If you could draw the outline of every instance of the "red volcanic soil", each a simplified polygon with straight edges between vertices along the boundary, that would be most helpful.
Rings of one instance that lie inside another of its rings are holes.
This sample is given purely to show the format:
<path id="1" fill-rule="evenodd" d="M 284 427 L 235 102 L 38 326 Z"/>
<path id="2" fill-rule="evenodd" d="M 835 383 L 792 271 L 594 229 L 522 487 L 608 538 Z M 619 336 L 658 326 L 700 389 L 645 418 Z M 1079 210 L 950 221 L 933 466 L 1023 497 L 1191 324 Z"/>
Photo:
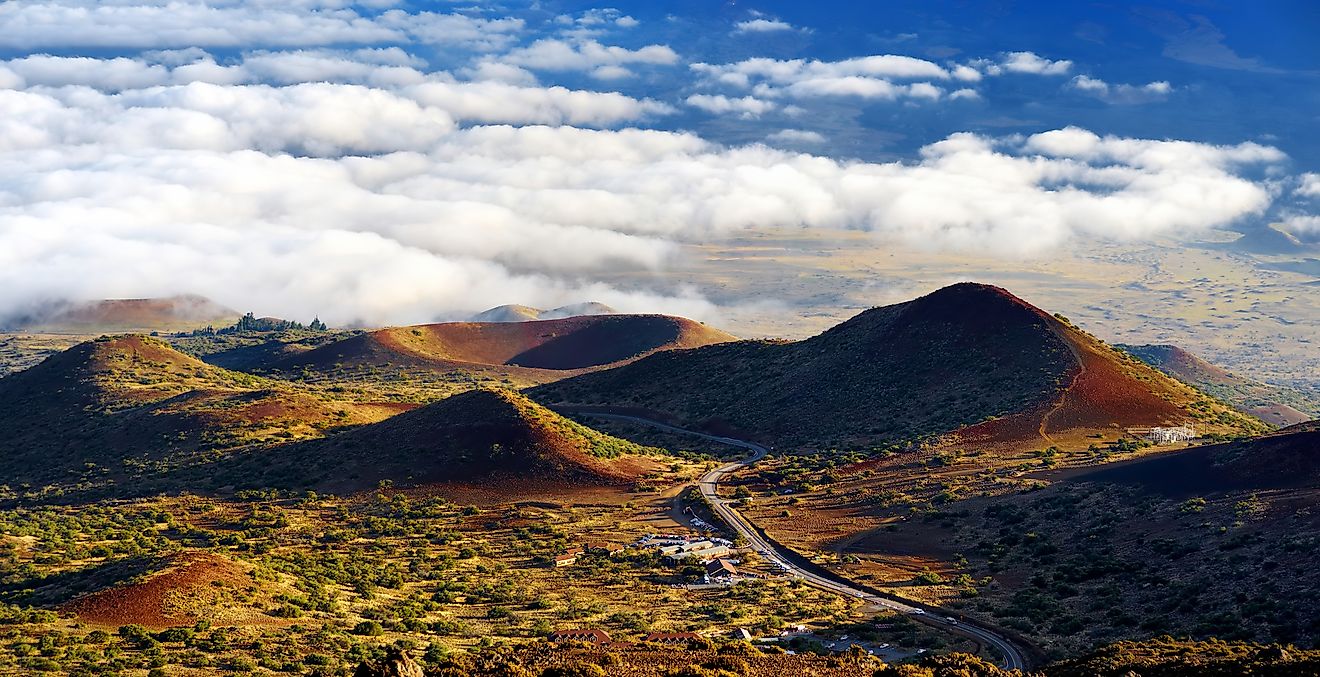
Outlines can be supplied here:
<path id="1" fill-rule="evenodd" d="M 533 370 L 576 370 L 598 367 L 635 359 L 660 350 L 696 347 L 735 340 L 731 335 L 684 318 L 656 315 L 600 315 L 514 323 L 447 323 L 383 329 L 326 346 L 275 363 L 274 368 L 287 369 L 305 366 L 323 369 L 335 364 L 395 364 L 419 366 L 495 365 Z"/>
<path id="2" fill-rule="evenodd" d="M 1133 377 L 1134 368 L 1155 376 L 1154 370 L 1120 362 L 1116 352 L 1072 331 L 1064 334 L 1080 365 L 1059 404 L 1046 415 L 1041 427 L 1047 435 L 1077 428 L 1089 429 L 1116 426 L 1149 426 L 1182 424 L 1190 418 L 1187 410 L 1170 400 L 1186 397 L 1167 376 L 1141 381 Z M 1065 332 L 1071 328 L 1060 326 Z"/>
<path id="3" fill-rule="evenodd" d="M 1059 377 L 1060 386 L 1051 399 L 1015 413 L 961 429 L 948 437 L 954 444 L 996 449 L 1017 449 L 1055 443 L 1055 436 L 1070 436 L 1087 431 L 1105 430 L 1120 432 L 1125 428 L 1184 424 L 1193 418 L 1186 406 L 1198 397 L 1196 393 L 1150 366 L 1136 361 L 1054 317 L 1047 317 L 1049 329 L 1066 345 L 1071 355 L 1070 366 Z"/>
<path id="4" fill-rule="evenodd" d="M 153 628 L 161 628 L 191 626 L 202 617 L 212 615 L 205 611 L 206 607 L 224 603 L 224 590 L 249 586 L 253 580 L 242 567 L 227 558 L 207 553 L 188 553 L 170 557 L 164 563 L 164 568 L 150 575 L 145 580 L 99 591 L 73 600 L 63 606 L 62 610 L 76 615 L 85 622 L 114 626 L 129 624 L 139 624 Z"/>
<path id="5" fill-rule="evenodd" d="M 1076 361 L 1064 376 L 1065 386 L 1058 391 L 1054 402 L 1040 404 L 1024 411 L 967 427 L 954 433 L 950 439 L 957 444 L 987 448 L 1014 449 L 1055 443 L 1054 437 L 1074 432 L 1109 429 L 1117 432 L 1124 428 L 1182 424 L 1191 419 L 1189 411 L 1175 402 L 1188 402 L 1187 394 L 1179 391 L 1177 385 L 1162 375 L 1154 378 L 1155 371 L 1119 362 L 1117 354 L 1060 323 L 1060 335 L 1070 347 Z M 1134 370 L 1151 372 L 1145 381 L 1133 377 Z"/>

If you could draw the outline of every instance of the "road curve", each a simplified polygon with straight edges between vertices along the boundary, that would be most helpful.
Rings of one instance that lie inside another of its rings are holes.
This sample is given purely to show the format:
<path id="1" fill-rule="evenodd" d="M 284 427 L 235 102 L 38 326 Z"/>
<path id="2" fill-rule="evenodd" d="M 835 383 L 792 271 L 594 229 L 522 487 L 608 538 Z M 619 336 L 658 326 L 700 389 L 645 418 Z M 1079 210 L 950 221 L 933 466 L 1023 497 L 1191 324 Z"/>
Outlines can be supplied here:
<path id="1" fill-rule="evenodd" d="M 1003 636 L 992 630 L 970 621 L 951 621 L 940 615 L 928 614 L 925 609 L 886 598 L 823 576 L 796 563 L 785 553 L 787 549 L 765 539 L 758 530 L 731 505 L 717 494 L 718 484 L 726 475 L 760 461 L 770 449 L 756 443 L 697 432 L 638 417 L 618 414 L 592 413 L 588 415 L 637 423 L 676 433 L 695 436 L 721 443 L 750 450 L 751 456 L 722 465 L 709 471 L 698 480 L 699 490 L 714 512 L 746 541 L 751 548 L 763 557 L 778 565 L 788 573 L 816 587 L 919 618 L 920 621 L 951 633 L 968 636 L 994 648 L 1003 658 L 1001 665 L 1008 669 L 1026 670 L 1027 665 L 1024 652 Z M 941 612 L 938 607 L 931 607 L 937 613 Z"/>

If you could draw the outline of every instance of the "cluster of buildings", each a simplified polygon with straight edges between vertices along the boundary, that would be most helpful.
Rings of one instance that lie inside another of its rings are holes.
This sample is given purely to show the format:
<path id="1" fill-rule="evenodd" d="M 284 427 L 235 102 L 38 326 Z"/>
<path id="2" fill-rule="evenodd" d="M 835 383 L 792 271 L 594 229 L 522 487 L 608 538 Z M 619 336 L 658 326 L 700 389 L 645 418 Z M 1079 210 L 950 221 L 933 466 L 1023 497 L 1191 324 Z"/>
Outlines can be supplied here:
<path id="1" fill-rule="evenodd" d="M 705 562 L 727 555 L 731 550 L 733 543 L 727 540 L 718 538 L 703 538 L 670 534 L 652 534 L 641 539 L 636 543 L 637 547 L 658 549 L 665 561 L 674 564 L 689 560 Z"/>
<path id="2" fill-rule="evenodd" d="M 1194 425 L 1187 424 L 1179 426 L 1143 428 L 1131 428 L 1126 431 L 1130 434 L 1140 437 L 1156 445 L 1165 445 L 1194 440 L 1198 437 Z"/>
<path id="3" fill-rule="evenodd" d="M 634 543 L 632 547 L 657 549 L 668 564 L 698 562 L 705 565 L 705 584 L 733 584 L 745 577 L 735 567 L 736 562 L 726 558 L 733 546 L 732 542 L 718 538 L 702 538 L 671 534 L 651 534 Z M 581 555 L 588 553 L 611 556 L 625 549 L 624 545 L 600 541 L 591 541 L 568 549 L 552 558 L 551 565 L 556 568 L 575 565 Z"/>

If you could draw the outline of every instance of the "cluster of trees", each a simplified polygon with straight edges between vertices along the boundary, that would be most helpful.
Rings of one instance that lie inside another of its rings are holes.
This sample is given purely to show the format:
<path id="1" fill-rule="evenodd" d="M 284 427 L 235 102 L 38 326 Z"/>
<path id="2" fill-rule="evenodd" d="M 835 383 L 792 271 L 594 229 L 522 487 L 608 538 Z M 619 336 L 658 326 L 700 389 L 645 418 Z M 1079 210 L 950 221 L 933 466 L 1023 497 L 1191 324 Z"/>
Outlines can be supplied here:
<path id="1" fill-rule="evenodd" d="M 250 332 L 276 332 L 294 330 L 313 331 L 320 332 L 328 330 L 328 326 L 317 317 L 305 325 L 299 322 L 268 317 L 256 318 L 252 312 L 248 312 L 233 325 L 217 329 L 209 325 L 202 329 L 198 329 L 191 332 L 191 336 L 206 336 L 236 334 Z"/>

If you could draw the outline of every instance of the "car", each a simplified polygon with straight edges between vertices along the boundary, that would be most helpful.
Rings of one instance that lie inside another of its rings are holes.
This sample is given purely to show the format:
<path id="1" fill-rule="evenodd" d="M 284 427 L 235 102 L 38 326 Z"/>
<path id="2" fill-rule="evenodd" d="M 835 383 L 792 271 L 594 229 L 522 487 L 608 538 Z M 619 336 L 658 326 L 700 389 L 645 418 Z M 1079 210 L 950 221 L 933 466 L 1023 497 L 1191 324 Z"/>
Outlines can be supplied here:
<path id="1" fill-rule="evenodd" d="M 914 609 L 909 612 L 912 615 L 923 615 L 927 612 L 921 609 Z"/>
<path id="2" fill-rule="evenodd" d="M 955 618 L 951 616 L 946 616 L 945 619 L 947 622 L 953 625 L 957 625 L 959 621 Z"/>

